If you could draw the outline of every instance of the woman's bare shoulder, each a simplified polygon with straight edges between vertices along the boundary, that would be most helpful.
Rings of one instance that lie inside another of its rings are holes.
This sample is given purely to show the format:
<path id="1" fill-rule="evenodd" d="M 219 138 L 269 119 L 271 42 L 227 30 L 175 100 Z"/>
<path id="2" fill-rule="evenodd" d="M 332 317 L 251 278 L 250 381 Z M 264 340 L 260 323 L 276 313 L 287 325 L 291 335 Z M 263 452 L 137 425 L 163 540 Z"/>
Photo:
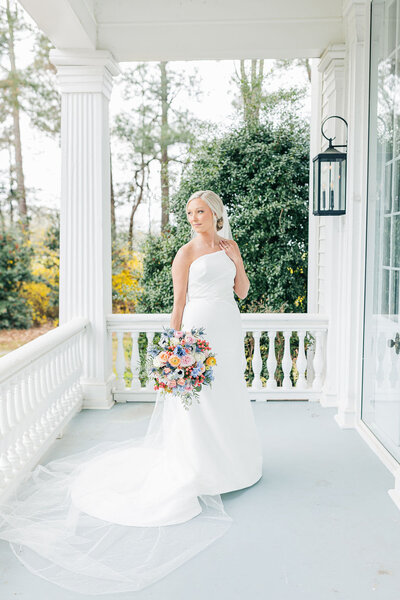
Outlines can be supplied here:
<path id="1" fill-rule="evenodd" d="M 189 266 L 193 252 L 193 246 L 190 241 L 179 248 L 175 255 L 174 260 L 173 258 L 172 266 L 176 265 L 180 267 Z"/>

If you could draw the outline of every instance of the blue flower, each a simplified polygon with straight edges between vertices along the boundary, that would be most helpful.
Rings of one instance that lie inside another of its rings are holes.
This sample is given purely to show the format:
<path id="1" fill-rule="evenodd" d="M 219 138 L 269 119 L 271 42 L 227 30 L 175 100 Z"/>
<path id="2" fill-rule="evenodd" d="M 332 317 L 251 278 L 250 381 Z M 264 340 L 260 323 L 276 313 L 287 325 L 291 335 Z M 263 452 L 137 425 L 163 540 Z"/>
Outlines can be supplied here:
<path id="1" fill-rule="evenodd" d="M 181 345 L 177 345 L 175 349 L 174 350 L 174 354 L 180 357 L 185 355 L 186 354 L 185 350 Z"/>
<path id="2" fill-rule="evenodd" d="M 202 367 L 198 366 L 194 368 L 193 369 L 191 372 L 192 377 L 196 377 L 200 375 L 202 373 L 201 368 Z"/>

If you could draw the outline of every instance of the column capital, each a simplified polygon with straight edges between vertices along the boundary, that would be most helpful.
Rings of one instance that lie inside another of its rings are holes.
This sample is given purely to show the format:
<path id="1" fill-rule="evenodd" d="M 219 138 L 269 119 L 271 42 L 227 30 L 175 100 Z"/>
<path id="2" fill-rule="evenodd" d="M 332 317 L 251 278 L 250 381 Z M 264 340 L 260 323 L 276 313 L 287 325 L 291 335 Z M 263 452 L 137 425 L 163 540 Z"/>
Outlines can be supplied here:
<path id="1" fill-rule="evenodd" d="M 346 44 L 332 44 L 326 47 L 321 56 L 318 66 L 318 70 L 321 72 L 325 72 L 331 63 L 342 66 L 344 63 L 346 52 Z"/>
<path id="2" fill-rule="evenodd" d="M 52 49 L 50 52 L 50 61 L 57 68 L 58 80 L 61 93 L 102 93 L 109 99 L 111 95 L 113 77 L 121 73 L 120 67 L 110 52 L 105 50 L 94 50 Z"/>

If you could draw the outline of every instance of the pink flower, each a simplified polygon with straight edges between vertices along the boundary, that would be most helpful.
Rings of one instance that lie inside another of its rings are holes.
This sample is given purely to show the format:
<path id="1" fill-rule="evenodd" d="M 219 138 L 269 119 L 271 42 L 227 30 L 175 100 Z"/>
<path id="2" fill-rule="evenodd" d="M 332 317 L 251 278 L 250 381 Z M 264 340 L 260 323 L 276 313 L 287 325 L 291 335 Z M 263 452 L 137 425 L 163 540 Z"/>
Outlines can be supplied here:
<path id="1" fill-rule="evenodd" d="M 165 374 L 170 372 L 171 370 L 171 369 L 167 367 L 163 369 L 163 371 Z"/>
<path id="2" fill-rule="evenodd" d="M 181 360 L 180 365 L 183 366 L 188 366 L 194 363 L 195 359 L 189 354 L 188 354 L 181 356 Z"/>
<path id="3" fill-rule="evenodd" d="M 185 384 L 185 380 L 182 378 L 180 379 L 178 379 L 177 382 L 179 385 L 183 385 Z"/>
<path id="4" fill-rule="evenodd" d="M 185 342 L 189 344 L 193 344 L 195 341 L 195 337 L 190 334 L 187 333 L 185 337 Z"/>
<path id="5" fill-rule="evenodd" d="M 183 335 L 183 331 L 177 330 L 175 330 L 175 337 L 182 337 Z"/>
<path id="6" fill-rule="evenodd" d="M 175 380 L 170 380 L 169 382 L 168 380 L 167 386 L 171 388 L 176 387 L 176 385 L 177 385 Z"/>

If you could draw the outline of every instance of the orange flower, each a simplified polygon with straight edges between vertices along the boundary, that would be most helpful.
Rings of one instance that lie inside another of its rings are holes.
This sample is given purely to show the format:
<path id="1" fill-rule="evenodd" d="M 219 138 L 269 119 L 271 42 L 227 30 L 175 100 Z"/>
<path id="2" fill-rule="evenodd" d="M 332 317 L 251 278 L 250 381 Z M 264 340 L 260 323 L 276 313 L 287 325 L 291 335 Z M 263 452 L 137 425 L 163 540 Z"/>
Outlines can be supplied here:
<path id="1" fill-rule="evenodd" d="M 168 353 L 164 351 L 159 354 L 159 356 L 160 360 L 164 362 L 167 362 L 168 360 Z"/>
<path id="2" fill-rule="evenodd" d="M 171 365 L 175 367 L 179 365 L 180 363 L 180 358 L 176 355 L 171 355 L 168 360 Z"/>
<path id="3" fill-rule="evenodd" d="M 211 356 L 207 358 L 205 362 L 208 366 L 212 366 L 216 364 L 216 358 Z"/>

